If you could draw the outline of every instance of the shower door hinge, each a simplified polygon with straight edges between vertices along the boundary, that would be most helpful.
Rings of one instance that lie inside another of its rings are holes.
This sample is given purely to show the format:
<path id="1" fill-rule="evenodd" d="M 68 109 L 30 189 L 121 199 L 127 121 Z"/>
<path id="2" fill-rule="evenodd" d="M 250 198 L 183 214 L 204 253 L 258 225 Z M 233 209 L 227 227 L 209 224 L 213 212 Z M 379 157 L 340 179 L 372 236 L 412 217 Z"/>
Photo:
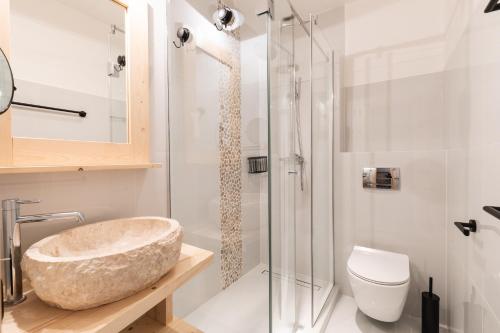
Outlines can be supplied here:
<path id="1" fill-rule="evenodd" d="M 271 18 L 272 20 L 272 17 L 271 10 L 269 9 L 266 10 L 261 12 L 259 12 L 255 15 L 260 16 L 264 15 L 269 14 L 269 15 Z"/>
<path id="2" fill-rule="evenodd" d="M 272 20 L 273 18 L 274 9 L 273 11 L 274 6 L 274 1 L 272 0 L 267 0 L 267 8 L 261 11 L 257 11 L 257 16 L 260 16 L 268 14 L 269 15 Z"/>

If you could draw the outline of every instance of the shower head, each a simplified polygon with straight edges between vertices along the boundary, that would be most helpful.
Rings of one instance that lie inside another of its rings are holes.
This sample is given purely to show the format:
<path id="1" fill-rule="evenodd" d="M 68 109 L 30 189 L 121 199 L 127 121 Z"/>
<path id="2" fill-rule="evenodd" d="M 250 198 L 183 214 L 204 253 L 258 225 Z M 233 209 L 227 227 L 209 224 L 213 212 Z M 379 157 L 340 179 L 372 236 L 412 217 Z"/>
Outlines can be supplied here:
<path id="1" fill-rule="evenodd" d="M 126 65 L 126 59 L 125 55 L 119 55 L 117 58 L 116 63 L 112 64 L 111 62 L 108 62 L 108 76 L 117 78 L 120 76 L 120 72 L 124 70 Z"/>
<path id="2" fill-rule="evenodd" d="M 126 59 L 125 55 L 119 55 L 117 58 L 117 63 L 121 68 L 119 69 L 123 70 L 123 69 L 126 65 Z"/>

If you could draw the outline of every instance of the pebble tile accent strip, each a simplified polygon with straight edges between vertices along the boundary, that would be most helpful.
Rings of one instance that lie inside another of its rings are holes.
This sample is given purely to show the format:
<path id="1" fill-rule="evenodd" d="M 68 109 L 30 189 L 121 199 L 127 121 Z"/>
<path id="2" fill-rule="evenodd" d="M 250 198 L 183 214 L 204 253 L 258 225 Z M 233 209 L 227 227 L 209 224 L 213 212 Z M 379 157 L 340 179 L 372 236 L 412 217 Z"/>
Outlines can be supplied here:
<path id="1" fill-rule="evenodd" d="M 219 143 L 220 165 L 219 184 L 221 197 L 220 208 L 221 246 L 221 269 L 222 285 L 225 289 L 242 276 L 243 257 L 241 227 L 241 191 L 242 187 L 241 178 L 241 117 L 240 113 L 241 97 L 240 50 L 239 31 L 231 33 L 225 32 L 232 35 L 230 50 L 230 66 L 221 66 L 222 73 L 219 85 L 220 92 L 219 125 Z"/>

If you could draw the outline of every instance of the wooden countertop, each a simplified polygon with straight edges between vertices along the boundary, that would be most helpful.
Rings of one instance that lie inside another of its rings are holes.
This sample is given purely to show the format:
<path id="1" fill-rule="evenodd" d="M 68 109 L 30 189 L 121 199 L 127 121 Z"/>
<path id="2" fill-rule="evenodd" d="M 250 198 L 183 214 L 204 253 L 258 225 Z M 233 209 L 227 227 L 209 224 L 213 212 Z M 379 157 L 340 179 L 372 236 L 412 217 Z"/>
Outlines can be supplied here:
<path id="1" fill-rule="evenodd" d="M 105 305 L 92 309 L 80 311 L 68 311 L 51 307 L 42 302 L 33 292 L 28 292 L 26 301 L 11 308 L 6 308 L 5 315 L 1 328 L 1 333 L 18 333 L 22 332 L 39 333 L 98 333 L 108 333 L 119 332 L 143 316 L 151 309 L 165 313 L 156 316 L 155 320 L 165 327 L 178 320 L 172 317 L 172 295 L 174 291 L 209 265 L 213 257 L 213 253 L 187 244 L 183 244 L 179 261 L 173 269 L 153 286 L 123 300 Z"/>

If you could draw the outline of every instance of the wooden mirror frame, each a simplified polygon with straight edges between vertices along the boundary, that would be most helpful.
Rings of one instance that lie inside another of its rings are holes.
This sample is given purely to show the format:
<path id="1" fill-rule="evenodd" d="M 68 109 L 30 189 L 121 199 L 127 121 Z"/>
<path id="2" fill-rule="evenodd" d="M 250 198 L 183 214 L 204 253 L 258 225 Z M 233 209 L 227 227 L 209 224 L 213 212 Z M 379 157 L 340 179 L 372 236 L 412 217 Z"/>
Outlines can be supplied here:
<path id="1" fill-rule="evenodd" d="M 12 106 L 7 112 L 0 116 L 0 173 L 15 173 L 69 171 L 76 170 L 80 171 L 97 169 L 146 168 L 155 166 L 150 163 L 149 139 L 149 79 L 148 6 L 146 0 L 102 0 L 115 2 L 126 9 L 126 52 L 129 69 L 127 75 L 128 143 L 123 144 L 98 142 L 57 140 L 32 138 L 20 138 L 12 136 Z M 0 0 L 0 46 L 9 58 L 10 52 L 10 1 L 16 0 Z"/>

